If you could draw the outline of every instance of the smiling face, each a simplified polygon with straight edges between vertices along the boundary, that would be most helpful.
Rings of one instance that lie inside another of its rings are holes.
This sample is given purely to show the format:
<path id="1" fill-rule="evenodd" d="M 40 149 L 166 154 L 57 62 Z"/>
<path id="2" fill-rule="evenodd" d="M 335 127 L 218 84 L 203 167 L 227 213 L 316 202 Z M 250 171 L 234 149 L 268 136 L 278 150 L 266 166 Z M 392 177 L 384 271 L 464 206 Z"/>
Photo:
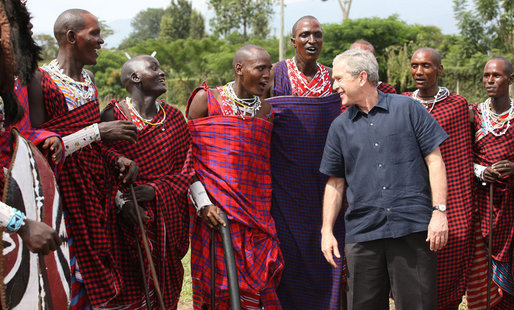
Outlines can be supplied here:
<path id="1" fill-rule="evenodd" d="M 244 93 L 238 95 L 248 98 L 254 96 L 262 96 L 267 89 L 270 79 L 270 74 L 272 66 L 270 55 L 265 50 L 259 49 L 253 49 L 251 55 L 246 58 L 242 63 L 236 65 L 235 70 L 237 75 L 241 76 L 240 82 Z"/>
<path id="2" fill-rule="evenodd" d="M 484 68 L 483 77 L 483 83 L 487 93 L 489 97 L 495 98 L 507 95 L 508 97 L 509 89 L 509 85 L 513 83 L 514 79 L 513 74 L 509 75 L 507 68 L 507 64 L 503 60 L 499 59 L 493 59 L 487 62 Z"/>
<path id="3" fill-rule="evenodd" d="M 341 99 L 343 105 L 348 106 L 356 103 L 356 99 L 360 98 L 361 88 L 361 80 L 359 76 L 355 77 L 350 74 L 347 70 L 347 59 L 344 58 L 334 64 L 332 73 L 333 81 L 333 89 L 340 95 Z"/>
<path id="4" fill-rule="evenodd" d="M 97 59 L 98 55 L 97 50 L 99 50 L 104 41 L 100 34 L 101 30 L 98 20 L 94 15 L 90 14 L 82 14 L 84 21 L 84 28 L 76 32 L 76 51 L 78 58 L 82 60 L 83 65 L 94 65 L 97 63 Z"/>
<path id="5" fill-rule="evenodd" d="M 416 88 L 420 90 L 421 93 L 427 93 L 430 95 L 436 95 L 438 88 L 438 76 L 442 73 L 443 69 L 442 65 L 437 62 L 435 58 L 430 51 L 421 50 L 414 53 L 411 60 L 411 74 L 416 84 Z"/>
<path id="6" fill-rule="evenodd" d="M 137 73 L 139 77 L 142 88 L 145 93 L 154 95 L 156 98 L 166 92 L 165 74 L 161 69 L 158 60 L 153 57 L 149 56 L 145 56 L 141 58 L 141 70 Z"/>
<path id="7" fill-rule="evenodd" d="M 295 34 L 291 41 L 296 51 L 296 56 L 294 57 L 300 58 L 308 62 L 315 61 L 317 60 L 321 51 L 323 43 L 323 38 L 322 29 L 320 24 L 317 20 L 310 18 L 306 18 L 298 21 Z"/>

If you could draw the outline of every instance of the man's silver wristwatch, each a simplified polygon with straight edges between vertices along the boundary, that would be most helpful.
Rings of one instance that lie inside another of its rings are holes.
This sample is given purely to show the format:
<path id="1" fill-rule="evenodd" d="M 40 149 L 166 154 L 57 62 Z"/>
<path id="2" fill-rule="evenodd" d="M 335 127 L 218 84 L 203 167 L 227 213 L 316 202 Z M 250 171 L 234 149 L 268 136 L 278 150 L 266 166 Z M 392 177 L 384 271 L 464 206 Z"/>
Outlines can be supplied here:
<path id="1" fill-rule="evenodd" d="M 442 211 L 442 212 L 446 211 L 446 205 L 444 204 L 437 204 L 439 205 L 435 205 L 432 207 L 433 211 L 438 210 L 438 211 Z"/>

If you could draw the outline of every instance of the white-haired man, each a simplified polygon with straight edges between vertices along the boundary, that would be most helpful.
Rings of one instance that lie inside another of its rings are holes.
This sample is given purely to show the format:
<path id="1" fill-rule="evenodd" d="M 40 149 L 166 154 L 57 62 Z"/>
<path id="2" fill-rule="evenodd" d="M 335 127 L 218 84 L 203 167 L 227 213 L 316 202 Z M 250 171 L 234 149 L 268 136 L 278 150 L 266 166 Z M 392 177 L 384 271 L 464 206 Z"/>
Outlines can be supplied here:
<path id="1" fill-rule="evenodd" d="M 447 241 L 448 229 L 445 208 L 447 192 L 446 171 L 438 146 L 449 137 L 429 113 L 409 97 L 377 92 L 378 64 L 371 52 L 353 48 L 335 57 L 333 65 L 334 89 L 340 94 L 343 104 L 350 107 L 334 121 L 328 134 L 320 171 L 329 176 L 325 190 L 321 247 L 327 261 L 334 265 L 333 256 L 340 257 L 333 231 L 334 222 L 340 210 L 345 186 L 349 207 L 345 214 L 346 235 L 345 250 L 348 272 L 348 309 L 389 309 L 388 293 L 391 289 L 395 298 L 396 309 L 436 309 L 436 251 L 444 247 Z"/>

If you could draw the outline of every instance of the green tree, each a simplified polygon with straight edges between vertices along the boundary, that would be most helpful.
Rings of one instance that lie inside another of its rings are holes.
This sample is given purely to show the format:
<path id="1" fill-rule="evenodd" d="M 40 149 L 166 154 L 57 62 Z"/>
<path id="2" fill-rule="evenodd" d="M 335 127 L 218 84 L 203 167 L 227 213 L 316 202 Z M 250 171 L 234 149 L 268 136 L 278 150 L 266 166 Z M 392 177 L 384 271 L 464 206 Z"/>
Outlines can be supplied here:
<path id="1" fill-rule="evenodd" d="M 114 32 L 110 26 L 103 20 L 99 20 L 99 22 L 101 30 L 101 35 L 104 39 L 114 34 Z"/>
<path id="2" fill-rule="evenodd" d="M 190 0 L 172 0 L 170 5 L 166 10 L 161 21 L 159 38 L 169 41 L 179 39 L 185 39 L 191 37 L 198 39 L 201 39 L 205 34 L 205 24 L 204 19 L 201 13 L 193 9 Z"/>
<path id="3" fill-rule="evenodd" d="M 53 36 L 46 34 L 37 34 L 39 35 L 34 35 L 34 39 L 38 45 L 42 47 L 41 55 L 42 61 L 43 63 L 47 63 L 57 57 L 58 50 L 59 50 L 57 42 Z"/>
<path id="4" fill-rule="evenodd" d="M 474 0 L 470 1 L 464 0 L 453 0 L 453 5 L 455 14 L 461 34 L 464 38 L 466 56 L 468 57 L 476 52 L 489 53 L 495 48 L 506 51 L 508 53 L 514 53 L 514 0 Z"/>
<path id="5" fill-rule="evenodd" d="M 201 39 L 206 36 L 205 35 L 205 20 L 202 14 L 196 10 L 194 9 L 193 8 L 190 23 L 190 36 L 188 37 L 195 39 Z"/>
<path id="6" fill-rule="evenodd" d="M 157 39 L 160 31 L 161 20 L 166 10 L 159 8 L 150 8 L 139 12 L 131 21 L 131 25 L 133 30 L 127 39 L 126 39 L 120 44 L 120 48 L 124 49 L 135 45 L 139 42 L 149 39 Z"/>
<path id="7" fill-rule="evenodd" d="M 86 68 L 92 71 L 95 77 L 95 85 L 97 86 L 102 103 L 106 103 L 112 98 L 122 98 L 127 95 L 127 93 L 121 83 L 120 75 L 122 66 L 125 62 L 128 59 L 120 53 L 115 51 L 101 49 L 99 53 L 97 64 L 93 66 L 87 66 Z"/>
<path id="8" fill-rule="evenodd" d="M 213 30 L 217 33 L 226 36 L 235 31 L 242 31 L 243 37 L 248 40 L 250 29 L 253 35 L 259 38 L 265 38 L 269 33 L 269 22 L 273 12 L 273 7 L 276 0 L 208 0 L 209 5 L 215 12 L 215 17 L 210 20 L 210 24 Z"/>

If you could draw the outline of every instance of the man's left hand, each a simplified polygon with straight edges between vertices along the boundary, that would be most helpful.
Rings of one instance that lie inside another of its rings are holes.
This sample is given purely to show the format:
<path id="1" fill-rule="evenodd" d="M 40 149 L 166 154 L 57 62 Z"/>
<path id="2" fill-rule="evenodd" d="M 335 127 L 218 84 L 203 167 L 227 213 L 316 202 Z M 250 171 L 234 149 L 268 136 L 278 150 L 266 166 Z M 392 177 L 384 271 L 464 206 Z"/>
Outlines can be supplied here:
<path id="1" fill-rule="evenodd" d="M 500 160 L 492 165 L 492 168 L 500 174 L 500 178 L 505 178 L 514 175 L 514 163 L 507 160 Z"/>
<path id="2" fill-rule="evenodd" d="M 437 251 L 443 248 L 447 244 L 448 238 L 448 223 L 446 213 L 441 211 L 436 210 L 432 212 L 432 216 L 428 228 L 428 232 L 426 242 L 430 242 L 430 251 Z"/>
<path id="3" fill-rule="evenodd" d="M 152 201 L 155 199 L 155 189 L 150 185 L 144 184 L 140 184 L 142 185 L 135 186 L 134 189 L 135 195 L 138 203 L 140 203 Z M 122 198 L 129 200 L 132 199 L 131 195 L 130 193 L 126 193 L 122 195 Z"/>
<path id="4" fill-rule="evenodd" d="M 130 184 L 134 182 L 137 177 L 138 173 L 138 168 L 137 164 L 133 161 L 125 157 L 121 156 L 117 159 L 116 165 L 116 169 L 117 168 L 119 172 L 119 176 L 124 184 Z"/>

